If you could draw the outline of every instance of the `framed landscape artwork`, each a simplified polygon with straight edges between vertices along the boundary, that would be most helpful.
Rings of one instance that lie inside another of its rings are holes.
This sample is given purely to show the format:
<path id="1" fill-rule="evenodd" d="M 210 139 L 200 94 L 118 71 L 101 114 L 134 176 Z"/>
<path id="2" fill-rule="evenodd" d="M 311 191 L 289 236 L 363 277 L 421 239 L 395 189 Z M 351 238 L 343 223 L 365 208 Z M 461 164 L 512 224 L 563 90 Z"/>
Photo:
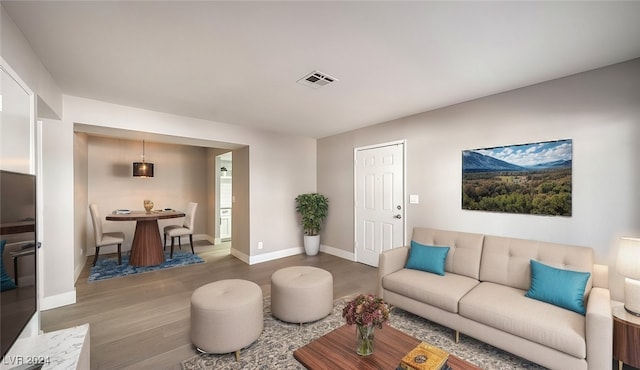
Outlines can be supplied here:
<path id="1" fill-rule="evenodd" d="M 462 151 L 462 208 L 468 210 L 540 215 L 571 216 L 572 212 L 572 139 L 561 140 Z"/>

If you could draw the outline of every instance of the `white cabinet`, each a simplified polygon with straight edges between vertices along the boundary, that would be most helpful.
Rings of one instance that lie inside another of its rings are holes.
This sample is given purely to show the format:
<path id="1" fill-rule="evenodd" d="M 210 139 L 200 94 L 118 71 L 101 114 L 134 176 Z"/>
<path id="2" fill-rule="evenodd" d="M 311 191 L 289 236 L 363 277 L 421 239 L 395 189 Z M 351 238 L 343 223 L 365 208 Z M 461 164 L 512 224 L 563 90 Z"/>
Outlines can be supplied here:
<path id="1" fill-rule="evenodd" d="M 226 241 L 231 239 L 231 230 L 232 232 L 231 223 L 231 211 L 230 207 L 225 209 L 221 209 L 220 214 L 220 237 L 221 241 Z"/>

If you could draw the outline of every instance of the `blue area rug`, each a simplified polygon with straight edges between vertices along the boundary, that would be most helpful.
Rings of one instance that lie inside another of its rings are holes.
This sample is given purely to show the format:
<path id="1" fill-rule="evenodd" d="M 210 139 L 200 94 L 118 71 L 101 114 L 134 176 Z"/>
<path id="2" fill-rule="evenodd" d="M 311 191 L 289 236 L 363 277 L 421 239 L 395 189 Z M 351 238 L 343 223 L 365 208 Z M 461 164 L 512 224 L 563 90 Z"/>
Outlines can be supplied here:
<path id="1" fill-rule="evenodd" d="M 139 267 L 129 265 L 129 255 L 122 255 L 122 264 L 118 265 L 117 257 L 113 258 L 103 259 L 99 258 L 95 266 L 92 267 L 88 280 L 89 282 L 136 274 L 170 268 L 183 266 L 205 262 L 198 255 L 188 252 L 178 251 L 174 251 L 173 258 L 169 258 L 169 252 L 165 252 L 165 262 L 159 265 Z"/>

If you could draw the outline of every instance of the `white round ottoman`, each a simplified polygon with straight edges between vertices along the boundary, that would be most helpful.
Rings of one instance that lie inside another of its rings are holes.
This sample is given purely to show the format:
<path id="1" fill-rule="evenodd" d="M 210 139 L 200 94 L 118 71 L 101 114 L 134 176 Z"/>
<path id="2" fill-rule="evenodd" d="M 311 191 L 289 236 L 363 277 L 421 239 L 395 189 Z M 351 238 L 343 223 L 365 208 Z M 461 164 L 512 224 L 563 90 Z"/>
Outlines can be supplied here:
<path id="1" fill-rule="evenodd" d="M 202 352 L 218 354 L 234 352 L 237 360 L 241 349 L 253 343 L 261 334 L 263 330 L 263 300 L 262 291 L 258 285 L 249 281 L 237 279 L 222 280 L 207 284 L 196 289 L 191 296 L 191 340 L 195 347 Z"/>
<path id="2" fill-rule="evenodd" d="M 333 279 L 331 273 L 319 268 L 307 266 L 294 266 L 278 270 L 271 275 L 271 309 L 273 316 L 283 321 L 294 323 L 304 323 L 318 320 L 330 314 L 333 308 Z"/>

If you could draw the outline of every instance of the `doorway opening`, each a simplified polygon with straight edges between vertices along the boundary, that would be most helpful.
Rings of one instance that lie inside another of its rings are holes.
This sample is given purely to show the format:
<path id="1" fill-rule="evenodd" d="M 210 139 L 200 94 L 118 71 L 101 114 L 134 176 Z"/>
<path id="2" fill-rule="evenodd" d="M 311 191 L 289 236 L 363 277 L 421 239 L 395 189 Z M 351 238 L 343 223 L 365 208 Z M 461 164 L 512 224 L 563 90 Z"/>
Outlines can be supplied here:
<path id="1" fill-rule="evenodd" d="M 211 219 L 219 219 L 216 228 L 216 244 L 231 241 L 232 231 L 232 206 L 233 202 L 232 185 L 232 153 L 228 152 L 216 156 L 215 162 L 216 170 L 216 187 L 215 191 L 216 197 L 216 203 L 215 211 L 217 216 Z"/>

